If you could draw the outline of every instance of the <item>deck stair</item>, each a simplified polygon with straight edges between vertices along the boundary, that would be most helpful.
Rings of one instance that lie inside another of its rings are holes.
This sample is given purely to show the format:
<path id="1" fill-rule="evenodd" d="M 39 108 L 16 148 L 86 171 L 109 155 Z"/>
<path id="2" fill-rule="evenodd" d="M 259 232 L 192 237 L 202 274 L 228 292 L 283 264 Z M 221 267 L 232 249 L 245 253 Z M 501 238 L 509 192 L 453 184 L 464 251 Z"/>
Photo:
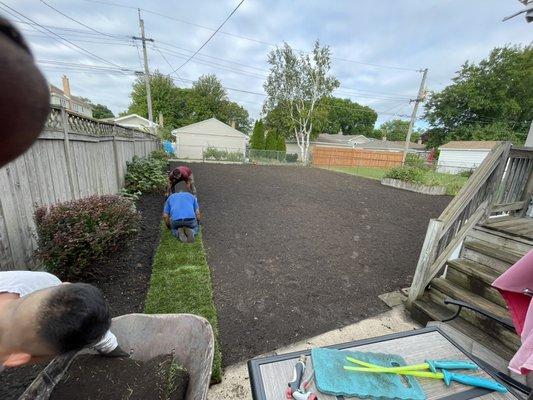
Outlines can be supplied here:
<path id="1" fill-rule="evenodd" d="M 430 220 L 409 294 L 408 307 L 414 319 L 424 324 L 431 321 L 446 321 L 450 325 L 506 360 L 510 360 L 521 344 L 520 339 L 515 332 L 506 304 L 498 291 L 490 285 L 529 251 L 533 251 L 533 218 L 527 216 L 531 214 L 531 202 L 533 198 L 533 148 L 515 148 L 503 141 L 493 149 L 439 217 Z M 461 311 L 457 312 L 459 308 L 454 302 L 463 304 Z"/>
<path id="2" fill-rule="evenodd" d="M 458 258 L 447 261 L 443 274 L 432 279 L 425 293 L 411 304 L 411 311 L 416 320 L 425 324 L 432 320 L 442 320 L 451 317 L 458 308 L 454 305 L 445 305 L 443 301 L 447 298 L 463 301 L 502 319 L 510 320 L 510 316 L 504 300 L 496 289 L 491 287 L 492 282 L 529 251 L 533 250 L 533 218 L 506 218 L 505 229 L 491 221 L 473 228 L 466 237 Z M 508 329 L 495 321 L 471 310 L 463 309 L 460 316 L 448 323 L 460 331 L 471 336 L 475 336 L 480 343 L 493 350 L 504 359 L 510 359 L 520 345 L 520 339 L 513 330 Z"/>

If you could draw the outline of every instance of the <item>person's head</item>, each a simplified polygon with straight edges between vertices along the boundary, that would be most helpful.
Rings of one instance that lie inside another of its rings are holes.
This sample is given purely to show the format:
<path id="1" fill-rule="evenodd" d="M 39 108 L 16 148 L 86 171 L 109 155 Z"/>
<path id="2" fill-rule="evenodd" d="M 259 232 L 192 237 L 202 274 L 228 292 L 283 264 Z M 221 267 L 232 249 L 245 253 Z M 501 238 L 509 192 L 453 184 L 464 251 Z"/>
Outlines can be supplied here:
<path id="1" fill-rule="evenodd" d="M 0 83 L 0 119 L 2 126 L 0 133 L 0 166 L 14 159 L 25 151 L 34 141 L 41 131 L 50 109 L 49 98 L 49 90 L 45 79 L 35 64 L 28 47 L 21 35 L 6 19 L 0 17 L 0 62 L 1 68 Z"/>
<path id="2" fill-rule="evenodd" d="M 177 180 L 181 179 L 181 173 L 179 169 L 176 168 L 172 170 L 170 174 L 170 178 L 173 180 Z"/>
<path id="3" fill-rule="evenodd" d="M 101 292 L 94 286 L 82 283 L 64 284 L 40 290 L 26 296 L 9 301 L 0 311 L 0 360 L 5 367 L 16 367 L 27 363 L 33 360 L 37 361 L 67 352 L 79 350 L 98 341 L 109 329 L 111 321 L 109 310 Z"/>
<path id="4" fill-rule="evenodd" d="M 177 183 L 176 184 L 174 187 L 174 191 L 175 193 L 182 192 L 190 193 L 191 191 L 189 187 L 185 181 L 181 181 Z"/>

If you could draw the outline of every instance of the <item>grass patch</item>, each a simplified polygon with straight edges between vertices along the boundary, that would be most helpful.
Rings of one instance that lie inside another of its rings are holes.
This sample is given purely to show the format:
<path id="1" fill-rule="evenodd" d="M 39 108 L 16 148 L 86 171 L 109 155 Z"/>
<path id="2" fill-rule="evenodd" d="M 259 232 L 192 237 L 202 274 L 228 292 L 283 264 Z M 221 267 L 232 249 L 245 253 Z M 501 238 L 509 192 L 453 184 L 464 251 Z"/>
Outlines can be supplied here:
<path id="1" fill-rule="evenodd" d="M 385 175 L 385 177 L 428 186 L 444 186 L 448 195 L 456 195 L 469 178 L 459 175 L 440 173 L 426 167 L 406 166 L 401 166 L 389 170 Z"/>
<path id="2" fill-rule="evenodd" d="M 384 177 L 388 170 L 387 169 L 367 167 L 332 167 L 327 169 L 335 171 L 363 177 L 373 179 L 380 180 Z"/>
<path id="3" fill-rule="evenodd" d="M 160 313 L 189 313 L 202 316 L 210 322 L 215 335 L 215 348 L 212 377 L 213 382 L 221 382 L 221 353 L 218 338 L 218 321 L 212 293 L 211 275 L 207 263 L 200 234 L 193 245 L 181 243 L 163 224 L 162 227 L 161 239 L 154 258 L 150 285 L 145 306 L 145 312 L 149 314 Z"/>

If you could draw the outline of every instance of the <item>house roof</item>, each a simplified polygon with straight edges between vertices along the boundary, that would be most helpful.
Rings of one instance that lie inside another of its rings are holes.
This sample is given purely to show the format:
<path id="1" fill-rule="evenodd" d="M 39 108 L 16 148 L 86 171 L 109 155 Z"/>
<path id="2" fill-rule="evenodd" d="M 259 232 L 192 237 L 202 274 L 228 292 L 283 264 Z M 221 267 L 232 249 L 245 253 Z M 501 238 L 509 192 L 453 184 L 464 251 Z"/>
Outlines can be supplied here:
<path id="1" fill-rule="evenodd" d="M 88 103 L 80 97 L 73 95 L 68 96 L 64 93 L 65 92 L 56 86 L 51 84 L 50 85 L 50 93 L 54 93 L 74 101 L 78 103 L 82 104 L 87 107 L 92 109 L 94 107 L 89 103 Z"/>
<path id="2" fill-rule="evenodd" d="M 248 138 L 248 136 L 236 129 L 224 123 L 213 117 L 209 119 L 192 124 L 173 130 L 172 133 L 175 136 L 184 133 L 202 134 L 224 136 L 237 136 L 245 138 Z"/>
<path id="3" fill-rule="evenodd" d="M 403 150 L 405 147 L 405 141 L 392 141 L 376 139 L 368 142 L 369 143 L 364 143 L 355 145 L 355 148 L 360 148 L 382 150 Z M 409 142 L 409 149 L 422 151 L 425 150 L 425 145 L 413 142 Z"/>
<path id="4" fill-rule="evenodd" d="M 316 142 L 335 143 L 342 143 L 352 145 L 355 143 L 365 143 L 371 141 L 363 135 L 345 135 L 341 133 L 335 134 L 322 133 L 318 135 Z"/>
<path id="5" fill-rule="evenodd" d="M 475 150 L 490 150 L 498 144 L 502 142 L 498 141 L 451 141 L 441 146 L 440 145 L 440 149 Z"/>
<path id="6" fill-rule="evenodd" d="M 129 115 L 119 116 L 121 117 L 112 118 L 112 120 L 118 124 L 127 122 L 128 119 L 135 119 L 139 120 L 144 123 L 148 126 L 152 125 L 154 126 L 158 125 L 154 122 L 149 121 L 148 119 L 138 115 L 139 114 L 127 114 Z"/>

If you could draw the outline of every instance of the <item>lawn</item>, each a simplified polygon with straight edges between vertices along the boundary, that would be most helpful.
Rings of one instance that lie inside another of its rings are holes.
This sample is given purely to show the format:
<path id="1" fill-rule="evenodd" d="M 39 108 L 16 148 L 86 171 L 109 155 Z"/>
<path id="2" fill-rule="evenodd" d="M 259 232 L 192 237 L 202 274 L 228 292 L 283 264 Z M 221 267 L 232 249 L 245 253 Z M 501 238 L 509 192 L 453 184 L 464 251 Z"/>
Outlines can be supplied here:
<path id="1" fill-rule="evenodd" d="M 425 177 L 428 184 L 444 186 L 446 189 L 446 195 L 456 195 L 469 178 L 460 175 L 441 173 L 430 170 L 428 170 Z M 354 175 L 372 179 L 381 180 L 390 169 L 386 169 L 367 167 L 332 167 L 327 169 L 352 175 Z"/>
<path id="2" fill-rule="evenodd" d="M 332 167 L 327 169 L 335 171 L 363 177 L 373 179 L 381 180 L 389 169 L 376 168 L 368 167 Z"/>
<path id="3" fill-rule="evenodd" d="M 174 237 L 166 227 L 162 225 L 161 239 L 154 258 L 150 285 L 145 306 L 145 312 L 150 314 L 157 313 L 189 313 L 202 316 L 209 321 L 215 334 L 215 352 L 212 377 L 213 382 L 221 382 L 221 354 L 218 342 L 218 323 L 216 310 L 213 300 L 210 269 L 207 264 L 201 236 L 199 235 L 194 244 L 184 244 Z"/>

